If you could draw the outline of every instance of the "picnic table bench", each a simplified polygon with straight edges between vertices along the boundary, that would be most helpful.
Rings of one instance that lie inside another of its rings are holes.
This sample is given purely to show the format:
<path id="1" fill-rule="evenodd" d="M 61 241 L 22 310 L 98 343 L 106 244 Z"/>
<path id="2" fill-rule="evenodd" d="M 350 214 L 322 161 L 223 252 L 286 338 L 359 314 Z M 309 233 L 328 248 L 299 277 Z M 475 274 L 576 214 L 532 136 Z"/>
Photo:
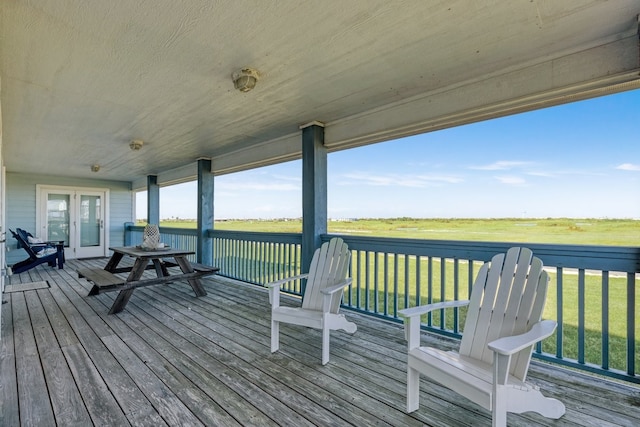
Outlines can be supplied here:
<path id="1" fill-rule="evenodd" d="M 199 278 L 214 274 L 220 270 L 216 267 L 191 262 L 185 257 L 195 252 L 175 249 L 165 249 L 154 251 L 143 250 L 136 247 L 115 247 L 110 248 L 114 253 L 104 268 L 83 268 L 77 269 L 78 276 L 92 282 L 93 286 L 88 295 L 93 296 L 105 292 L 120 291 L 108 314 L 113 314 L 122 311 L 136 288 L 179 281 L 187 281 L 191 286 L 197 296 L 205 296 L 206 293 Z M 117 267 L 124 255 L 136 258 L 132 267 Z M 157 277 L 147 278 L 142 278 L 144 271 L 149 269 L 155 269 Z M 181 274 L 170 274 L 168 268 L 180 266 Z M 126 278 L 117 274 L 129 273 Z"/>

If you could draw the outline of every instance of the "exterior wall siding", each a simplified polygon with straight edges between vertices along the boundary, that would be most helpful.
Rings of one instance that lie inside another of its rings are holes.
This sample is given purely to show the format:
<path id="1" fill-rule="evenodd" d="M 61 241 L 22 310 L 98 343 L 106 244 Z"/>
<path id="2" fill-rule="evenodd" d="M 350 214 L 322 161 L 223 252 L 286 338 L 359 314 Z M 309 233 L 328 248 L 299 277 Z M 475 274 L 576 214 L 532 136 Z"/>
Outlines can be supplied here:
<path id="1" fill-rule="evenodd" d="M 18 227 L 31 231 L 35 230 L 36 224 L 36 185 L 43 185 L 61 186 L 83 188 L 104 188 L 109 189 L 109 245 L 114 246 L 122 246 L 124 242 L 124 223 L 133 221 L 134 217 L 133 195 L 130 182 L 121 181 L 93 180 L 63 177 L 58 177 L 7 172 L 6 177 L 6 228 L 14 230 Z M 22 249 L 17 249 L 17 243 L 7 229 L 7 255 L 6 262 L 8 266 L 25 258 L 27 253 Z"/>

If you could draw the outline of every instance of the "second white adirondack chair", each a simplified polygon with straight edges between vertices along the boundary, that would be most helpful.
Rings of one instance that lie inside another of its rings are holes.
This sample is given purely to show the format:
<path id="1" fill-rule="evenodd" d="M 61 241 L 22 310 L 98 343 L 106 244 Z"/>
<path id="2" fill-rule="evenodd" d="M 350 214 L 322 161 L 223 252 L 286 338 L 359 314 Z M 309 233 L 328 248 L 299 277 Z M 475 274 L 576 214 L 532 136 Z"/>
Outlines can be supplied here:
<path id="1" fill-rule="evenodd" d="M 558 400 L 544 397 L 536 387 L 525 382 L 534 344 L 551 335 L 556 327 L 556 322 L 551 320 L 541 320 L 546 298 L 548 277 L 539 258 L 533 256 L 531 250 L 517 247 L 509 249 L 507 253 L 495 255 L 490 262 L 482 266 L 473 285 L 470 301 L 458 301 L 444 302 L 401 310 L 400 314 L 405 317 L 405 334 L 408 341 L 407 412 L 416 411 L 419 406 L 420 373 L 491 411 L 493 426 L 506 426 L 507 412 L 519 413 L 533 411 L 549 418 L 558 419 L 565 413 L 565 406 Z M 420 346 L 420 316 L 430 311 L 468 305 L 468 311 L 459 352 L 453 352 Z"/>
<path id="2" fill-rule="evenodd" d="M 344 315 L 338 313 L 340 306 L 344 288 L 351 284 L 351 278 L 347 278 L 348 271 L 351 255 L 346 243 L 340 238 L 333 238 L 315 251 L 308 274 L 304 274 L 276 281 L 268 284 L 270 302 L 272 306 L 271 333 L 271 353 L 279 350 L 279 326 L 280 322 L 304 326 L 322 330 L 322 364 L 325 365 L 329 360 L 330 330 L 343 330 L 349 333 L 354 333 L 357 328 L 355 324 L 346 320 Z M 280 286 L 285 283 L 300 279 L 307 278 L 306 286 L 301 307 L 288 307 L 280 306 Z"/>

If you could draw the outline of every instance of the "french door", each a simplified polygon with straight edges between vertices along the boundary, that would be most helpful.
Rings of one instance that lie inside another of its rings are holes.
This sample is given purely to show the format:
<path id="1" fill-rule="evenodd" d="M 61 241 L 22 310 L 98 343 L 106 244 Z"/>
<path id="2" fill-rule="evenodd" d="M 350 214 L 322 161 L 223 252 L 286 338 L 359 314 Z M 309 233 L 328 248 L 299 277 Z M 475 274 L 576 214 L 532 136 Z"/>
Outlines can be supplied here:
<path id="1" fill-rule="evenodd" d="M 108 228 L 106 214 L 107 210 L 105 205 L 108 199 L 108 189 L 92 189 L 61 187 L 39 186 L 37 205 L 39 214 L 37 224 L 39 237 L 54 241 L 65 240 L 65 256 L 69 258 L 85 258 L 106 256 Z"/>

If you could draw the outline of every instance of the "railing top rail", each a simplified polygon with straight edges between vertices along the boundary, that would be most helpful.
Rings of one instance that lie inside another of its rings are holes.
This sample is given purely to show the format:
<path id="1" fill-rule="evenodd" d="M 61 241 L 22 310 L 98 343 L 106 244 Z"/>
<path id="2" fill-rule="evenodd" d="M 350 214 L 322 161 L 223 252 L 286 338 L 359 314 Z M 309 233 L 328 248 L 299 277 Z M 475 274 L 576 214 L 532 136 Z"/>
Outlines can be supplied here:
<path id="1" fill-rule="evenodd" d="M 173 235 L 178 235 L 197 236 L 197 230 L 193 228 L 164 227 L 160 226 L 159 229 L 162 234 Z M 144 226 L 130 225 L 126 227 L 128 231 L 144 232 Z"/>
<path id="2" fill-rule="evenodd" d="M 421 256 L 431 256 L 448 258 L 487 261 L 496 253 L 505 252 L 509 248 L 515 246 L 525 246 L 529 248 L 548 266 L 568 268 L 583 268 L 634 273 L 640 272 L 640 247 L 588 245 L 568 245 L 513 242 L 487 242 L 444 240 L 431 240 L 326 234 L 322 236 L 322 241 L 327 241 L 334 237 L 341 237 L 349 246 L 353 250 L 363 250 Z"/>
<path id="3" fill-rule="evenodd" d="M 209 237 L 238 240 L 247 241 L 258 241 L 265 242 L 284 243 L 301 244 L 302 240 L 302 233 L 285 233 L 263 232 L 253 232 L 230 230 L 213 230 L 209 230 Z"/>
<path id="4" fill-rule="evenodd" d="M 335 236 L 343 238 L 352 250 L 361 250 L 419 256 L 429 256 L 467 260 L 488 261 L 495 254 L 514 246 L 525 246 L 533 250 L 546 266 L 568 268 L 579 268 L 632 273 L 640 273 L 640 247 L 593 245 L 570 245 L 510 242 L 490 242 L 416 239 L 326 234 L 321 239 L 326 242 Z M 261 242 L 301 244 L 302 233 L 251 232 L 230 230 L 214 230 L 207 230 L 208 237 Z M 181 228 L 161 227 L 160 232 L 166 234 L 197 235 L 197 230 Z M 130 226 L 129 229 L 135 231 L 144 231 L 144 226 Z"/>

